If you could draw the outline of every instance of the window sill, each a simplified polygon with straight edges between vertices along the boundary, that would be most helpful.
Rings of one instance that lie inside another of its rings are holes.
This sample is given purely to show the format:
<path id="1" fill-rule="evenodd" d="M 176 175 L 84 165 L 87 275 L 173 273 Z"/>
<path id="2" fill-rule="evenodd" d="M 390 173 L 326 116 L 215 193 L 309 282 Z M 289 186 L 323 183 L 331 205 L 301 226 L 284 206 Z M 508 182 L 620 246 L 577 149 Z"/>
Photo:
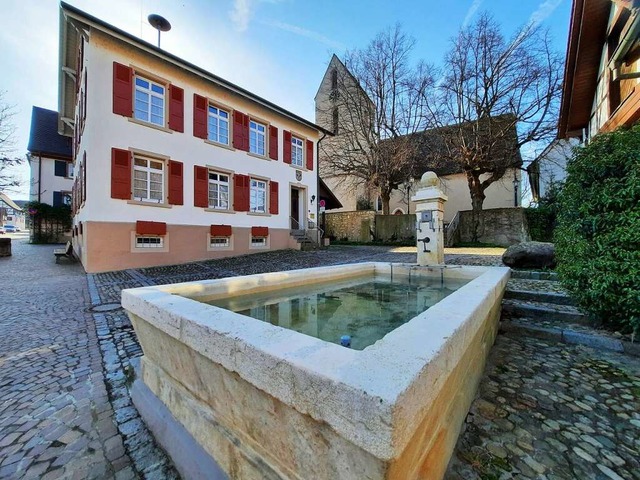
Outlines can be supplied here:
<path id="1" fill-rule="evenodd" d="M 172 205 L 169 205 L 161 203 L 155 203 L 142 201 L 134 200 L 128 200 L 127 202 L 128 204 L 137 205 L 156 207 L 163 208 L 168 208 L 168 209 L 172 208 Z"/>
<path id="2" fill-rule="evenodd" d="M 143 121 L 132 117 L 127 117 L 127 118 L 129 122 L 148 127 L 165 132 L 170 133 L 174 133 L 171 129 L 154 124 L 150 122 Z"/>
<path id="3" fill-rule="evenodd" d="M 266 155 L 260 155 L 255 153 L 249 152 L 247 152 L 247 155 L 257 158 L 262 160 L 271 161 Z"/>
<path id="4" fill-rule="evenodd" d="M 295 164 L 289 164 L 291 168 L 293 168 L 302 172 L 308 172 L 309 170 L 303 166 L 293 165 Z"/>
<path id="5" fill-rule="evenodd" d="M 247 215 L 256 216 L 270 217 L 271 215 L 270 213 L 254 212 L 247 212 Z"/>
<path id="6" fill-rule="evenodd" d="M 232 146 L 227 144 L 224 144 L 210 140 L 204 138 L 204 142 L 211 145 L 233 151 L 237 150 Z"/>
<path id="7" fill-rule="evenodd" d="M 204 211 L 206 212 L 210 212 L 228 214 L 234 214 L 237 212 L 229 210 L 224 210 L 212 208 L 205 208 Z"/>

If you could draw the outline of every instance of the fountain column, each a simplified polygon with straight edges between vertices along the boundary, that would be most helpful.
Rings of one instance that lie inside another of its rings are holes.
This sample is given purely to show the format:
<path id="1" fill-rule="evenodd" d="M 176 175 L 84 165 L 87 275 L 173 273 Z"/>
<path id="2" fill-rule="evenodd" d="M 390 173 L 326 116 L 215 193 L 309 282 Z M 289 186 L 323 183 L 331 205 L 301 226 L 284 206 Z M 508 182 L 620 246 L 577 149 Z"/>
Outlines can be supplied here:
<path id="1" fill-rule="evenodd" d="M 434 172 L 429 171 L 423 174 L 415 195 L 410 199 L 416 203 L 416 228 L 417 250 L 417 263 L 422 266 L 439 265 L 444 265 L 444 204 L 448 198 L 440 188 L 440 181 Z"/>

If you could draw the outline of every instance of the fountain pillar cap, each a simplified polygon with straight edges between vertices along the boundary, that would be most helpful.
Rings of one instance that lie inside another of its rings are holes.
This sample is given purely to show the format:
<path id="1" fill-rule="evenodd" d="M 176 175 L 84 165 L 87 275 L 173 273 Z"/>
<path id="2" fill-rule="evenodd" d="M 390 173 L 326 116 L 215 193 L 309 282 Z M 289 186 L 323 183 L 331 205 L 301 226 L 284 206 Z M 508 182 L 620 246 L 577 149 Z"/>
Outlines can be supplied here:
<path id="1" fill-rule="evenodd" d="M 436 173 L 432 171 L 426 171 L 422 176 L 420 181 L 420 185 L 423 187 L 430 187 L 437 186 L 438 182 L 438 177 Z"/>

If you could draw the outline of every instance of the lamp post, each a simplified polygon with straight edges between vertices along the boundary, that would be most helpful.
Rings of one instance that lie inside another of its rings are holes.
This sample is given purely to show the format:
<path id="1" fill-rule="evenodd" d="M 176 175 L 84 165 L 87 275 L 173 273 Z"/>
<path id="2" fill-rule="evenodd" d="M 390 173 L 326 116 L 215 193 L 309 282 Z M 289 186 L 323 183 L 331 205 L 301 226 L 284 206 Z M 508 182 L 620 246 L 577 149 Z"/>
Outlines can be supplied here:
<path id="1" fill-rule="evenodd" d="M 410 194 L 412 186 L 413 185 L 415 181 L 413 178 L 410 178 L 403 181 L 403 185 L 405 189 L 406 195 L 407 210 L 407 214 L 410 214 Z"/>
<path id="2" fill-rule="evenodd" d="M 514 175 L 513 183 L 514 189 L 514 206 L 517 207 L 518 205 L 518 191 L 519 181 L 515 172 Z"/>

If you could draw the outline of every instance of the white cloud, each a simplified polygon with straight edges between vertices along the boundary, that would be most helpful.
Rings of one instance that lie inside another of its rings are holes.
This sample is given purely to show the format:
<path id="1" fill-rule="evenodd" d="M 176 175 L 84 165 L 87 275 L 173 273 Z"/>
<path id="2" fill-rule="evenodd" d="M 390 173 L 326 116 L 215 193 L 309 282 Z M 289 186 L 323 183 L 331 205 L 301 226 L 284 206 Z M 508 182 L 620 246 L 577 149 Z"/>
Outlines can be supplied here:
<path id="1" fill-rule="evenodd" d="M 549 17 L 557 7 L 561 4 L 563 0 L 544 0 L 538 5 L 537 9 L 533 12 L 529 18 L 529 22 L 534 25 L 538 25 Z"/>
<path id="2" fill-rule="evenodd" d="M 242 32 L 247 30 L 250 21 L 253 14 L 253 7 L 254 2 L 251 0 L 234 0 L 233 5 L 233 9 L 228 13 L 235 26 L 238 31 Z"/>
<path id="3" fill-rule="evenodd" d="M 264 21 L 263 24 L 269 26 L 285 31 L 301 36 L 305 37 L 326 45 L 336 50 L 344 50 L 344 45 L 325 36 L 320 33 L 287 23 L 278 21 Z"/>
<path id="4" fill-rule="evenodd" d="M 466 14 L 464 19 L 462 23 L 462 28 L 466 28 L 470 23 L 473 17 L 483 2 L 483 0 L 473 0 L 473 1 Z"/>

